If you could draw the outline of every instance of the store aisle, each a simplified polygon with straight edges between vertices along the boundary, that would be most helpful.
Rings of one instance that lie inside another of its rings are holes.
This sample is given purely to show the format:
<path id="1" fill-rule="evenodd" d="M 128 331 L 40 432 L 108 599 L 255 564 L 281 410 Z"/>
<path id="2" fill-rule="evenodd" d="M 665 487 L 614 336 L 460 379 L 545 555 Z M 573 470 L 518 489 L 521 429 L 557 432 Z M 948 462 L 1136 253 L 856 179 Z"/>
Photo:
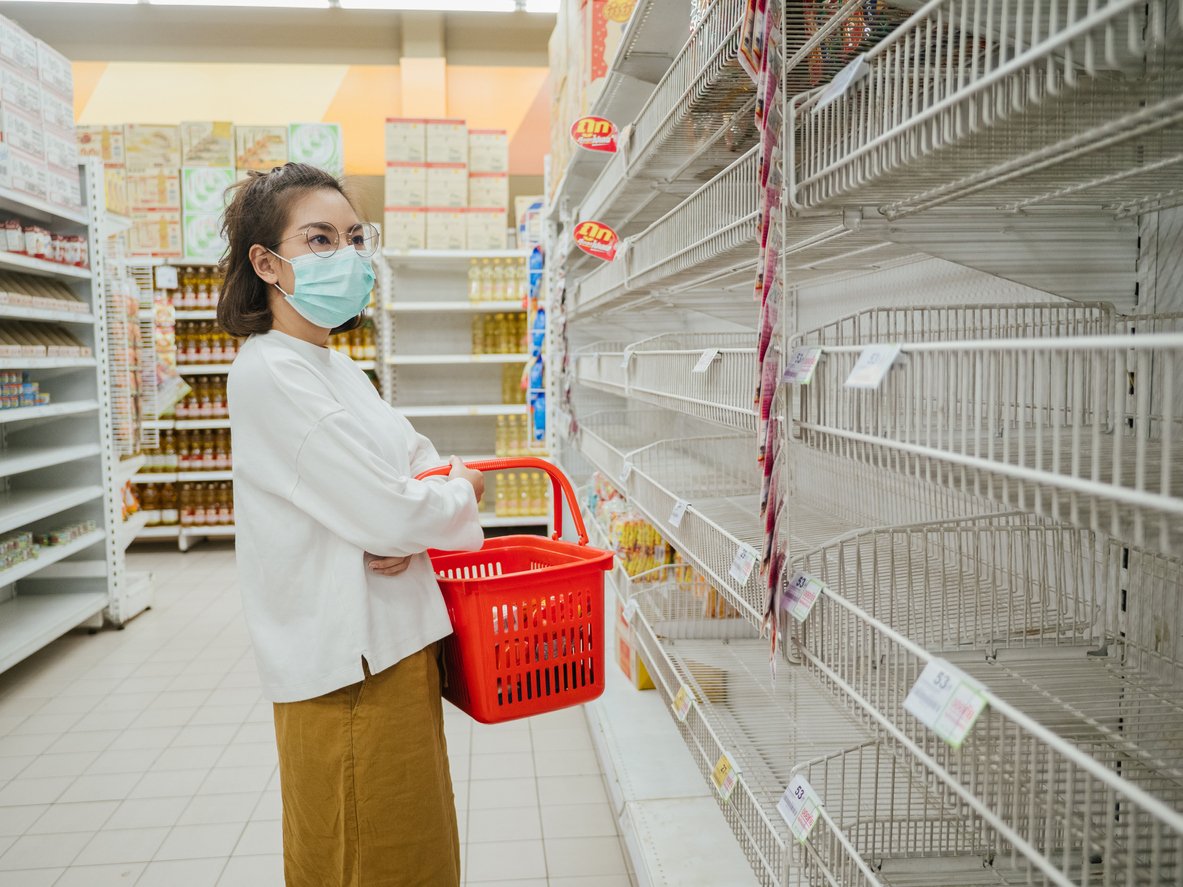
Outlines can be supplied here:
<path id="1" fill-rule="evenodd" d="M 67 635 L 0 677 L 0 887 L 107 887 L 265 887 L 282 884 L 279 786 L 270 706 L 261 697 L 235 582 L 232 548 L 207 546 L 180 556 L 176 551 L 131 554 L 130 567 L 156 572 L 157 605 L 121 631 Z M 518 724 L 484 727 L 451 709 L 447 721 L 468 884 L 511 887 L 630 887 L 624 856 L 582 710 L 567 711 Z"/>

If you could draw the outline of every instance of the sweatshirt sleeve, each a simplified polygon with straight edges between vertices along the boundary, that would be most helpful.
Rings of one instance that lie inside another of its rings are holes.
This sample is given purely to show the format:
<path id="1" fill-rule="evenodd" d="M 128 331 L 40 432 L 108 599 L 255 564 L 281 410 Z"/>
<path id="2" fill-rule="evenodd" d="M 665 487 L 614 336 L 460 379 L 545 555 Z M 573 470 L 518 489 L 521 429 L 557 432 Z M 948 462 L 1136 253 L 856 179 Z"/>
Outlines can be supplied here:
<path id="1" fill-rule="evenodd" d="M 342 409 L 321 419 L 308 434 L 299 449 L 296 464 L 296 480 L 289 497 L 293 503 L 334 532 L 368 552 L 383 556 L 406 556 L 434 548 L 477 551 L 484 541 L 472 485 L 465 481 L 425 482 L 401 475 L 360 443 L 357 422 Z"/>

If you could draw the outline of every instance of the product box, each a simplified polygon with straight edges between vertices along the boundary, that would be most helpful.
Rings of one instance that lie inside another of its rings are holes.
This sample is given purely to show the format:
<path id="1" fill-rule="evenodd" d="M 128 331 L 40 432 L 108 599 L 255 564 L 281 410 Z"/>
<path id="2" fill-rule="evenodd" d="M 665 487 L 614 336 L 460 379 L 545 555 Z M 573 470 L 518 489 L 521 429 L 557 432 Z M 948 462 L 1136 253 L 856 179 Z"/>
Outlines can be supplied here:
<path id="1" fill-rule="evenodd" d="M 43 199 L 48 197 L 47 169 L 43 159 L 31 156 L 10 147 L 9 167 L 10 171 L 10 188 Z"/>
<path id="2" fill-rule="evenodd" d="M 50 90 L 43 90 L 42 95 L 42 119 L 47 126 L 51 126 L 65 133 L 73 133 L 76 128 L 74 122 L 74 112 L 72 99 L 60 95 Z"/>
<path id="3" fill-rule="evenodd" d="M 124 140 L 125 162 L 129 175 L 160 170 L 170 170 L 175 173 L 181 165 L 180 136 L 178 127 L 142 124 L 126 124 L 124 128 Z"/>
<path id="4" fill-rule="evenodd" d="M 72 63 L 61 53 L 42 41 L 37 40 L 39 80 L 48 88 L 63 96 L 73 97 Z"/>
<path id="5" fill-rule="evenodd" d="M 446 164 L 468 164 L 468 136 L 466 124 L 463 120 L 427 120 L 426 125 L 426 159 L 427 163 Z"/>
<path id="6" fill-rule="evenodd" d="M 184 258 L 196 260 L 215 261 L 219 260 L 228 246 L 221 233 L 221 212 L 184 212 L 183 217 L 183 244 Z"/>
<path id="7" fill-rule="evenodd" d="M 77 166 L 69 167 L 63 167 L 47 164 L 47 198 L 50 202 L 63 207 L 76 208 L 82 206 L 81 181 Z"/>
<path id="8" fill-rule="evenodd" d="M 128 250 L 129 254 L 166 257 L 181 257 L 183 253 L 182 246 L 182 216 L 180 210 L 131 211 L 131 227 L 128 233 Z"/>
<path id="9" fill-rule="evenodd" d="M 502 250 L 506 248 L 506 218 L 504 210 L 495 208 L 468 208 L 466 212 L 466 248 L 472 250 Z"/>
<path id="10" fill-rule="evenodd" d="M 235 166 L 241 172 L 252 170 L 267 172 L 274 167 L 284 165 L 288 160 L 288 128 L 284 126 L 243 126 L 235 125 L 234 133 Z"/>
<path id="11" fill-rule="evenodd" d="M 203 122 L 181 122 L 180 127 L 182 162 L 183 167 L 212 167 L 233 168 L 235 164 L 233 129 L 232 123 L 215 121 Z"/>
<path id="12" fill-rule="evenodd" d="M 79 157 L 95 157 L 101 159 L 104 163 L 124 165 L 125 160 L 123 126 L 80 126 L 76 128 Z"/>
<path id="13" fill-rule="evenodd" d="M 467 238 L 467 213 L 465 209 L 441 208 L 427 208 L 426 213 L 426 248 L 434 250 L 462 250 L 466 248 Z"/>
<path id="14" fill-rule="evenodd" d="M 76 140 L 72 135 L 53 128 L 45 128 L 44 133 L 44 148 L 47 165 L 59 167 L 77 172 L 79 158 Z"/>
<path id="15" fill-rule="evenodd" d="M 582 79 L 586 86 L 585 100 L 589 106 L 595 103 L 605 85 L 610 68 L 620 46 L 625 28 L 636 4 L 636 0 L 587 0 L 582 4 L 583 22 L 581 33 L 583 41 L 582 56 L 583 66 Z"/>
<path id="16" fill-rule="evenodd" d="M 428 167 L 421 163 L 388 162 L 386 167 L 385 186 L 385 206 L 422 207 L 428 205 L 427 195 L 428 191 L 427 180 Z"/>
<path id="17" fill-rule="evenodd" d="M 540 194 L 536 196 L 519 196 L 515 198 L 515 213 L 517 237 L 517 249 L 531 249 L 535 246 L 542 244 L 544 239 L 544 216 L 545 200 Z"/>
<path id="18" fill-rule="evenodd" d="M 343 143 L 340 125 L 335 123 L 292 123 L 289 128 L 288 145 L 289 157 L 292 162 L 306 163 L 322 169 L 337 177 L 344 175 Z"/>
<path id="19" fill-rule="evenodd" d="M 504 173 L 470 173 L 468 181 L 468 204 L 473 207 L 498 208 L 503 212 L 507 210 L 509 202 L 509 190 L 508 175 Z"/>
<path id="20" fill-rule="evenodd" d="M 413 250 L 426 248 L 426 228 L 427 210 L 421 207 L 386 206 L 384 215 L 383 244 L 387 248 L 401 250 Z"/>
<path id="21" fill-rule="evenodd" d="M 406 163 L 426 163 L 426 120 L 414 118 L 387 118 L 385 130 L 386 150 L 385 154 L 387 162 Z"/>
<path id="22" fill-rule="evenodd" d="M 21 69 L 33 72 L 38 70 L 39 60 L 38 41 L 10 19 L 0 16 L 0 60 Z"/>
<path id="23" fill-rule="evenodd" d="M 33 157 L 45 159 L 46 155 L 45 133 L 39 116 L 35 116 L 5 103 L 0 103 L 0 136 L 8 145 Z"/>
<path id="24" fill-rule="evenodd" d="M 4 66 L 0 66 L 0 79 L 3 83 L 0 98 L 4 105 L 22 110 L 39 119 L 42 113 L 42 100 L 43 92 L 40 82 L 27 74 Z"/>
<path id="25" fill-rule="evenodd" d="M 625 617 L 623 601 L 616 597 L 616 612 L 615 627 L 617 664 L 630 683 L 638 690 L 654 689 L 655 685 L 644 662 L 638 652 L 632 627 Z"/>
<path id="26" fill-rule="evenodd" d="M 109 212 L 121 215 L 127 215 L 129 211 L 128 200 L 126 170 L 121 164 L 104 164 L 104 184 L 106 204 L 106 208 Z"/>
<path id="27" fill-rule="evenodd" d="M 503 130 L 469 130 L 469 167 L 471 173 L 508 173 L 509 141 L 507 132 Z"/>
<path id="28" fill-rule="evenodd" d="M 181 170 L 181 184 L 182 208 L 185 213 L 221 213 L 230 200 L 226 192 L 234 185 L 237 178 L 235 169 L 229 167 L 185 168 Z"/>
<path id="29" fill-rule="evenodd" d="M 461 164 L 428 164 L 426 174 L 426 202 L 428 206 L 458 208 L 468 206 L 468 168 Z"/>
<path id="30" fill-rule="evenodd" d="M 132 212 L 159 209 L 180 210 L 182 206 L 181 199 L 181 178 L 179 172 L 161 169 L 155 172 L 143 173 L 128 172 L 126 177 L 127 185 L 127 199 L 129 208 Z"/>

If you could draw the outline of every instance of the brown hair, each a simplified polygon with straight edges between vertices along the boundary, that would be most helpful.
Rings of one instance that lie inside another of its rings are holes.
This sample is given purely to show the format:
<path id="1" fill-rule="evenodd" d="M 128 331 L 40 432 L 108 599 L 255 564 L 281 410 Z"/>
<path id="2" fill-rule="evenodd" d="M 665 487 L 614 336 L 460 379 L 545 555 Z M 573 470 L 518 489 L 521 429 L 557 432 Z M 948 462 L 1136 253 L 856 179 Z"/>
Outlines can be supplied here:
<path id="1" fill-rule="evenodd" d="M 271 285 L 262 280 L 255 271 L 248 254 L 255 243 L 275 250 L 288 220 L 288 211 L 293 201 L 313 190 L 327 188 L 336 190 L 349 200 L 341 182 L 328 172 L 308 164 L 290 162 L 267 173 L 250 171 L 247 178 L 233 186 L 234 196 L 223 216 L 222 232 L 229 248 L 218 266 L 224 280 L 217 308 L 217 323 L 227 334 L 240 338 L 269 331 L 274 323 L 269 301 Z M 332 331 L 341 332 L 356 328 L 361 318 L 356 318 Z"/>

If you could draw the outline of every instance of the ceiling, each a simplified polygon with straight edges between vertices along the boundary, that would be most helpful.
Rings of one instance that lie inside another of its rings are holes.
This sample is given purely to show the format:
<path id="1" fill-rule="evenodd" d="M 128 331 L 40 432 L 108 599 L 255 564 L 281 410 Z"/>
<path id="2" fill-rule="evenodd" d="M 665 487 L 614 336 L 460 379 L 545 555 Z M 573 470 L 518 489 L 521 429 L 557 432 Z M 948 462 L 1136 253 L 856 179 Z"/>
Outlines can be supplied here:
<path id="1" fill-rule="evenodd" d="M 0 2 L 0 12 L 76 61 L 296 62 L 346 64 L 397 64 L 400 58 L 403 24 L 407 17 L 438 16 L 442 14 L 338 9 L 273 9 L 257 8 Z M 547 45 L 556 17 L 518 12 L 505 14 L 443 13 L 445 54 L 450 64 L 534 66 L 547 66 Z"/>

